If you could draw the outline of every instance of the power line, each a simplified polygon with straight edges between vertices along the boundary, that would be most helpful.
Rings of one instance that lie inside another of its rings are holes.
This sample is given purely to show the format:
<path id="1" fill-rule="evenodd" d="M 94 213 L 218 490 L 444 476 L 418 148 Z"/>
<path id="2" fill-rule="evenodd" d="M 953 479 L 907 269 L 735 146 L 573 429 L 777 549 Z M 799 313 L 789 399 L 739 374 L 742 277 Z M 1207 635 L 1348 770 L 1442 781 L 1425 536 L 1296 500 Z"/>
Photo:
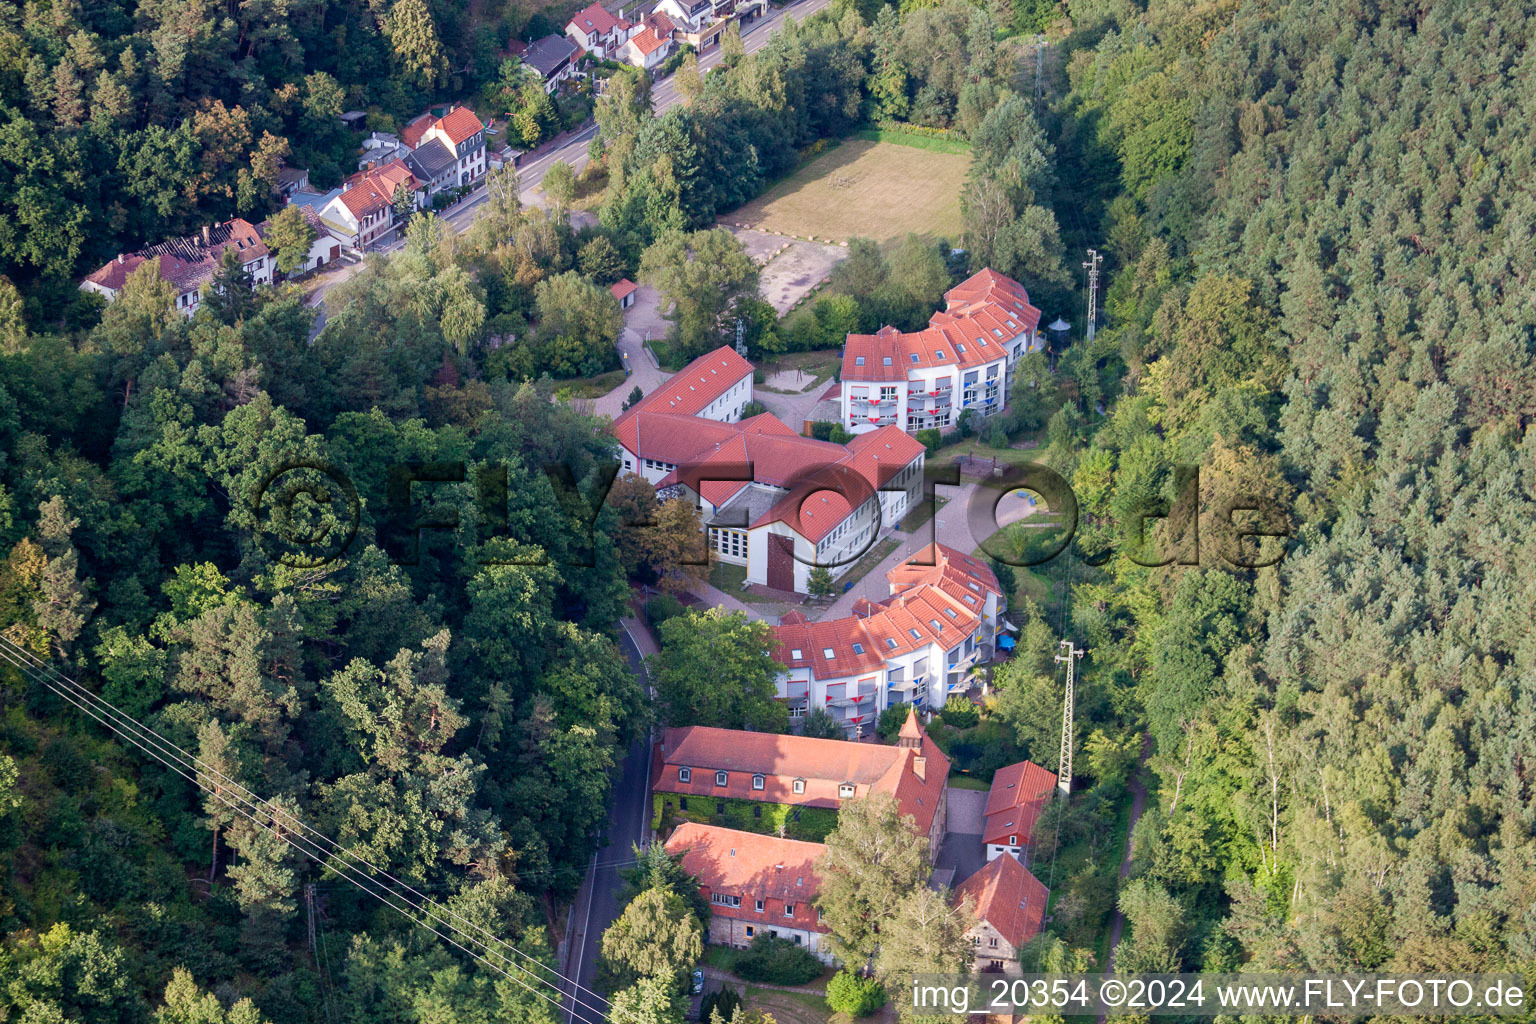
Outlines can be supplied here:
<path id="1" fill-rule="evenodd" d="M 576 992 L 587 992 L 603 1002 L 607 1000 L 476 924 L 428 899 L 413 887 L 351 853 L 269 801 L 259 801 L 241 785 L 62 674 L 54 670 L 27 651 L 0 636 L 0 660 L 7 662 L 146 754 L 311 859 L 491 969 L 507 977 L 558 1008 L 559 1003 L 487 958 L 488 953 L 564 997 L 560 986 L 505 956 L 490 942 L 471 935 L 448 918 L 455 918 L 573 987 L 571 1001 L 604 1017 L 603 1011 L 582 999 Z M 421 904 L 373 879 L 352 862 L 364 863 L 370 870 L 421 898 Z M 483 948 L 484 954 L 468 947 L 419 918 L 424 918 Z M 318 837 L 320 842 L 299 835 L 303 831 Z"/>

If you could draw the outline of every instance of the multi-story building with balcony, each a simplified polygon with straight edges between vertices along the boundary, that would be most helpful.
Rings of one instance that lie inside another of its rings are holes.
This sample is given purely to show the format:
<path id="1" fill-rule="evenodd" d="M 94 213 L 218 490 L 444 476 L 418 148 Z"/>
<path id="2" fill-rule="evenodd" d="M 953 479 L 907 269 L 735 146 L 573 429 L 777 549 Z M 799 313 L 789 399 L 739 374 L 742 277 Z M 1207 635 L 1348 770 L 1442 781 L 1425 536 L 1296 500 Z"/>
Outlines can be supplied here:
<path id="1" fill-rule="evenodd" d="M 894 425 L 910 432 L 928 428 L 945 429 L 953 426 L 964 411 L 971 409 L 973 416 L 988 416 L 1002 409 L 1008 400 L 1010 377 L 1019 359 L 1043 346 L 1037 330 L 1041 312 L 1031 304 L 1024 286 L 987 268 L 946 292 L 946 309 L 933 315 L 927 329 L 906 333 L 889 326 L 872 335 L 849 334 L 844 351 L 841 374 L 841 424 L 852 433 L 859 433 Z"/>
<path id="2" fill-rule="evenodd" d="M 792 719 L 801 717 L 814 707 L 824 708 L 852 737 L 870 733 L 884 709 L 901 704 L 938 709 L 949 697 L 969 690 L 973 668 L 992 659 L 994 639 L 1006 604 L 996 577 L 985 563 L 946 546 L 935 544 L 924 549 L 886 573 L 892 596 L 883 602 L 858 601 L 851 617 L 813 622 L 795 610 L 785 615 L 775 628 L 775 659 L 784 667 L 778 682 L 780 698 L 787 701 Z"/>

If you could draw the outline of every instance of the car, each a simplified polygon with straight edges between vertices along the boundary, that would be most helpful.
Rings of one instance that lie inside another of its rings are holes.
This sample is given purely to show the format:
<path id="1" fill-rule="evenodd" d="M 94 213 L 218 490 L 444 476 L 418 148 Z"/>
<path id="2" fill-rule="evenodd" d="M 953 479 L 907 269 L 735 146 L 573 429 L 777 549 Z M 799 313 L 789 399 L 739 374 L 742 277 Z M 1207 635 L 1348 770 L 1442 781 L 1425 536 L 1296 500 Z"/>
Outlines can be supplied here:
<path id="1" fill-rule="evenodd" d="M 701 967 L 692 971 L 690 993 L 695 995 L 703 993 L 705 976 Z"/>

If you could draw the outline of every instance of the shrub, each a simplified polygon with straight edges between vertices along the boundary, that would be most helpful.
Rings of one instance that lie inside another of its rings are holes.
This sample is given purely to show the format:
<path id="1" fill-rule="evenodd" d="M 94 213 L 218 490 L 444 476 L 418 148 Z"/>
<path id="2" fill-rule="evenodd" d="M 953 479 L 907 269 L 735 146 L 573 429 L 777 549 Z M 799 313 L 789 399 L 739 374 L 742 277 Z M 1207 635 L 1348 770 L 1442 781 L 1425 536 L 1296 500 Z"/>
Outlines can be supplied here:
<path id="1" fill-rule="evenodd" d="M 932 457 L 939 449 L 943 443 L 941 432 L 933 427 L 917 431 L 914 435 L 915 439 L 924 445 L 927 451 L 927 456 Z"/>
<path id="2" fill-rule="evenodd" d="M 737 958 L 736 973 L 745 980 L 761 983 L 785 985 L 804 985 L 820 976 L 822 968 L 821 962 L 805 948 L 789 940 L 760 933 L 744 953 Z"/>
<path id="3" fill-rule="evenodd" d="M 743 1003 L 740 996 L 733 988 L 727 987 L 716 992 L 712 992 L 705 995 L 701 1005 L 700 1021 L 710 1021 L 715 1010 L 719 1011 L 722 1020 L 730 1021 L 735 1011 Z"/>
<path id="4" fill-rule="evenodd" d="M 967 729 L 976 726 L 979 722 L 979 712 L 975 704 L 969 699 L 963 696 L 957 695 L 949 698 L 941 712 L 946 723 L 958 729 Z"/>
<path id="5" fill-rule="evenodd" d="M 802 731 L 804 736 L 813 738 L 836 739 L 845 739 L 846 735 L 842 726 L 824 708 L 814 708 L 803 718 Z"/>
<path id="6" fill-rule="evenodd" d="M 829 440 L 833 429 L 838 425 L 832 421 L 814 421 L 811 425 L 811 436 L 815 439 L 825 441 Z"/>
<path id="7" fill-rule="evenodd" d="M 887 994 L 880 982 L 872 977 L 864 977 L 845 969 L 837 973 L 828 983 L 825 997 L 828 1005 L 834 1012 L 845 1013 L 855 1017 L 867 1016 L 887 1003 Z"/>
<path id="8" fill-rule="evenodd" d="M 881 712 L 876 729 L 878 737 L 885 742 L 890 742 L 896 739 L 908 715 L 908 704 L 893 704 Z"/>
<path id="9" fill-rule="evenodd" d="M 657 629 L 664 622 L 683 613 L 684 608 L 681 602 L 674 596 L 667 594 L 659 594 L 652 597 L 648 603 L 648 612 L 652 628 Z"/>

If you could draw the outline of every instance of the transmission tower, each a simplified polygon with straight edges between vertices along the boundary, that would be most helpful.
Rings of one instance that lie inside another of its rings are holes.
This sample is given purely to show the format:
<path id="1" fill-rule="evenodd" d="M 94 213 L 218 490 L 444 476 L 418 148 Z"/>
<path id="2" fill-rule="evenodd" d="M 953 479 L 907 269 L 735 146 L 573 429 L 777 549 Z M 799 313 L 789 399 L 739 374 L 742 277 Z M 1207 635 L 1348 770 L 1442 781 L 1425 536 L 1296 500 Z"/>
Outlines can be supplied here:
<path id="1" fill-rule="evenodd" d="M 313 955 L 319 956 L 316 952 L 316 925 L 315 921 L 316 909 L 315 899 L 316 893 L 314 884 L 304 884 L 303 892 L 307 913 L 307 928 L 309 944 Z"/>
<path id="2" fill-rule="evenodd" d="M 1087 250 L 1090 259 L 1081 264 L 1088 269 L 1088 308 L 1086 338 L 1091 342 L 1095 337 L 1097 305 L 1096 298 L 1099 267 L 1103 257 L 1093 248 Z"/>
<path id="3" fill-rule="evenodd" d="M 1077 649 L 1072 641 L 1064 640 L 1059 643 L 1066 653 L 1055 655 L 1055 662 L 1066 662 L 1066 681 L 1061 742 L 1058 770 L 1058 788 L 1063 797 L 1069 796 L 1072 774 L 1074 687 L 1074 667 L 1086 651 Z"/>
<path id="4" fill-rule="evenodd" d="M 1042 87 L 1041 83 L 1043 66 L 1043 56 L 1045 45 L 1045 35 L 1041 34 L 1036 36 L 1036 63 L 1035 76 L 1034 99 L 1037 111 L 1042 97 Z"/>

